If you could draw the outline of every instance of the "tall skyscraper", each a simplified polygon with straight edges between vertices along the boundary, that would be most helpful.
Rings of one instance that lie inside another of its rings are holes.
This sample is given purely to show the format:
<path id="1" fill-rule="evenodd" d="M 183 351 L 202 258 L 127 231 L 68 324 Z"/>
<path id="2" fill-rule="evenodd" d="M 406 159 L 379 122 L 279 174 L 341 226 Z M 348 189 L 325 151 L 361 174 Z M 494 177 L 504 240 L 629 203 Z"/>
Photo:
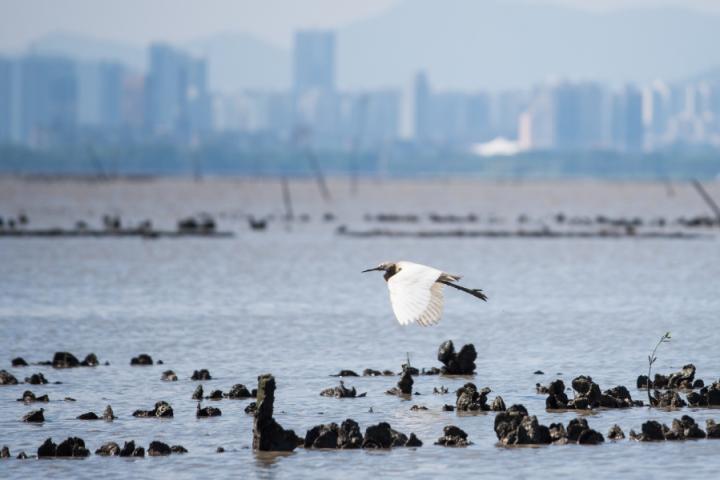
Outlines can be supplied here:
<path id="1" fill-rule="evenodd" d="M 149 56 L 150 63 L 146 86 L 146 123 L 152 134 L 176 134 L 184 137 L 211 128 L 211 106 L 207 88 L 207 68 L 205 60 L 194 58 L 183 52 L 163 44 L 155 44 L 150 47 Z"/>
<path id="2" fill-rule="evenodd" d="M 299 31 L 295 35 L 293 66 L 293 85 L 296 94 L 302 94 L 309 90 L 319 90 L 325 92 L 335 92 L 335 32 L 307 30 L 309 31 Z"/>
<path id="3" fill-rule="evenodd" d="M 20 77 L 21 81 L 19 95 L 20 106 L 17 119 L 19 119 L 19 136 L 25 142 L 33 146 L 44 146 L 60 142 L 71 141 L 75 133 L 77 124 L 77 93 L 78 87 L 76 67 L 74 62 L 66 58 L 31 55 L 20 60 Z"/>
<path id="4" fill-rule="evenodd" d="M 114 129 L 120 127 L 123 122 L 122 115 L 122 105 L 124 85 L 126 70 L 121 64 L 108 62 L 86 62 L 78 65 L 78 123 L 84 127 L 103 128 Z"/>
<path id="5" fill-rule="evenodd" d="M 428 79 L 425 72 L 418 72 L 415 77 L 413 91 L 414 89 L 414 137 L 417 141 L 422 142 L 429 141 L 431 134 L 431 123 L 433 115 L 431 100 L 431 91 Z"/>
<path id="6" fill-rule="evenodd" d="M 643 112 L 642 95 L 638 89 L 629 85 L 614 94 L 612 104 L 612 137 L 614 146 L 620 150 L 631 152 L 637 152 L 642 150 L 644 146 Z"/>

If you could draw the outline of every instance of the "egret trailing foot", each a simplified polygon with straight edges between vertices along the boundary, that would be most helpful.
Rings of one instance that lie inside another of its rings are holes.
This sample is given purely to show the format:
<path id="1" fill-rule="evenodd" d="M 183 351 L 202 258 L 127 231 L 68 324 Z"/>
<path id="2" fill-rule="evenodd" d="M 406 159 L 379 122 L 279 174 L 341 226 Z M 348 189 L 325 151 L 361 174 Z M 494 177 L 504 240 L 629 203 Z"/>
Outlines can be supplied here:
<path id="1" fill-rule="evenodd" d="M 416 322 L 423 326 L 436 325 L 442 316 L 443 304 L 443 287 L 446 285 L 469 294 L 486 302 L 488 297 L 479 289 L 470 289 L 457 284 L 461 277 L 456 275 L 452 275 L 431 267 L 406 261 L 383 263 L 374 268 L 368 269 L 361 272 L 383 271 L 389 289 L 392 308 L 399 323 L 405 325 Z"/>

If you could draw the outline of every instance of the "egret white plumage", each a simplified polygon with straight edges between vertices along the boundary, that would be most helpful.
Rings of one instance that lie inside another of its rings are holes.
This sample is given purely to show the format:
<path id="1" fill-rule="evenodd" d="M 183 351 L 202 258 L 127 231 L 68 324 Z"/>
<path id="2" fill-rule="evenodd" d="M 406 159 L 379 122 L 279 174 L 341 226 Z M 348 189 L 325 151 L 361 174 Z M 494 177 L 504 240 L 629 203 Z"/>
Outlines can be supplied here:
<path id="1" fill-rule="evenodd" d="M 457 275 L 452 275 L 431 267 L 407 261 L 383 263 L 374 268 L 365 270 L 361 273 L 376 271 L 384 271 L 384 277 L 388 286 L 392 308 L 399 323 L 405 325 L 416 322 L 423 326 L 435 325 L 439 322 L 443 311 L 443 287 L 447 285 L 487 302 L 487 296 L 479 289 L 470 289 L 454 283 L 462 278 Z"/>

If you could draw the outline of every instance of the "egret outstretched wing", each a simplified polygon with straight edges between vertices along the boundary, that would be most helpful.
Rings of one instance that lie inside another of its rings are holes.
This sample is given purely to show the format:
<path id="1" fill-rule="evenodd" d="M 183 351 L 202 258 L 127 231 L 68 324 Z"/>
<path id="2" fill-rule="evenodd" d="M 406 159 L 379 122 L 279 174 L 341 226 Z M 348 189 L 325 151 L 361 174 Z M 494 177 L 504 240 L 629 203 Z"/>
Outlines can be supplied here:
<path id="1" fill-rule="evenodd" d="M 401 325 L 405 325 L 416 322 L 423 326 L 433 325 L 439 322 L 443 308 L 443 284 L 436 282 L 444 272 L 433 268 L 410 262 L 397 262 L 398 271 L 388 279 L 388 285 L 392 307 L 397 319 Z"/>

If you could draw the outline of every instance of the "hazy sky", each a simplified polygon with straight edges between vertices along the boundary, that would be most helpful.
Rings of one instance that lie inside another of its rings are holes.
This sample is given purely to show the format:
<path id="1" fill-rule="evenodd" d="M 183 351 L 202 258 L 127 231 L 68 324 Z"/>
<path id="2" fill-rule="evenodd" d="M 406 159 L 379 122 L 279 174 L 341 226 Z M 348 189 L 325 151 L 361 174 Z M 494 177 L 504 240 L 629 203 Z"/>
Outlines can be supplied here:
<path id="1" fill-rule="evenodd" d="M 123 43 L 143 45 L 155 40 L 163 40 L 178 43 L 223 31 L 244 31 L 283 47 L 290 47 L 293 31 L 299 28 L 316 27 L 337 27 L 381 12 L 404 0 L 0 0 L 0 51 L 18 51 L 24 49 L 31 41 L 45 34 L 58 31 L 73 32 Z M 561 3 L 587 9 L 610 9 L 631 6 L 682 5 L 705 10 L 720 11 L 720 1 L 716 0 L 515 0 L 542 3 Z"/>

